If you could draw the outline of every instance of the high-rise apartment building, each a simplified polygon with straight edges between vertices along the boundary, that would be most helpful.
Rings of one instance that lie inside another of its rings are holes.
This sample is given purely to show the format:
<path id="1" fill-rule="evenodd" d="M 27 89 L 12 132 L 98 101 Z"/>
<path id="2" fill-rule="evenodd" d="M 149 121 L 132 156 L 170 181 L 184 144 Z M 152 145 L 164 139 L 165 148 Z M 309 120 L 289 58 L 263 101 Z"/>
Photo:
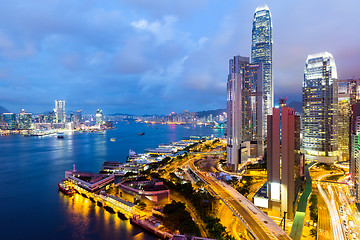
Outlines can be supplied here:
<path id="1" fill-rule="evenodd" d="M 264 136 L 266 136 L 266 116 L 272 114 L 272 109 L 274 105 L 273 100 L 274 95 L 273 88 L 272 58 L 272 43 L 273 45 L 272 30 L 273 26 L 272 25 L 271 14 L 269 9 L 267 5 L 256 8 L 254 15 L 253 21 L 252 36 L 251 59 L 252 63 L 263 63 L 263 81 L 262 85 L 263 103 L 263 126 Z"/>
<path id="2" fill-rule="evenodd" d="M 60 123 L 64 123 L 66 122 L 65 105 L 65 100 L 55 100 L 55 110 L 54 108 L 55 115 L 57 118 L 57 122 Z"/>
<path id="3" fill-rule="evenodd" d="M 269 209 L 274 216 L 282 217 L 285 211 L 288 219 L 293 219 L 295 211 L 296 200 L 300 187 L 300 116 L 295 115 L 295 110 L 290 108 L 286 105 L 286 101 L 282 99 L 280 104 L 280 108 L 273 108 L 273 114 L 267 116 L 267 179 L 268 189 Z"/>
<path id="4" fill-rule="evenodd" d="M 303 90 L 303 115 L 302 119 L 303 137 L 303 147 L 305 155 L 307 159 L 325 163 L 332 163 L 337 160 L 339 156 L 338 145 L 338 93 L 337 72 L 334 58 L 328 51 L 307 56 L 304 73 Z"/>
<path id="5" fill-rule="evenodd" d="M 251 142 L 255 143 L 256 147 L 255 156 L 262 156 L 263 142 L 262 119 L 262 63 L 256 64 L 249 64 L 249 57 L 236 56 L 229 61 L 229 72 L 227 86 L 227 134 L 228 138 L 227 157 L 227 163 L 231 170 L 237 171 L 238 164 L 242 163 L 249 157 L 250 153 L 249 147 Z"/>

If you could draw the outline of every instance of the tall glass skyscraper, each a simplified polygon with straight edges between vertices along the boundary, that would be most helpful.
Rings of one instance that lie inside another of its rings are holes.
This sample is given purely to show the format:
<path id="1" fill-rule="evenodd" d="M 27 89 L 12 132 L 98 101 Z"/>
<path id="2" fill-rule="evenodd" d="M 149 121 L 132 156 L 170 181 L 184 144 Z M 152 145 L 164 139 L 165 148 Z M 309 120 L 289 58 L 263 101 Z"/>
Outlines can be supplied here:
<path id="1" fill-rule="evenodd" d="M 350 117 L 352 114 L 352 106 L 359 100 L 360 100 L 359 96 L 360 84 L 360 79 L 345 79 L 341 80 L 338 80 L 338 107 L 339 111 L 338 124 L 338 135 L 339 147 L 340 159 L 343 161 L 348 161 L 350 157 L 350 149 L 349 147 L 351 143 L 349 137 L 350 131 L 349 133 L 350 127 Z"/>
<path id="2" fill-rule="evenodd" d="M 325 52 L 309 55 L 307 59 L 304 72 L 303 91 L 303 146 L 305 155 L 307 159 L 327 163 L 332 163 L 337 160 L 339 155 L 338 148 L 338 94 L 337 71 L 334 58 L 329 52 Z"/>
<path id="3" fill-rule="evenodd" d="M 272 43 L 273 45 L 272 30 L 273 26 L 272 25 L 271 14 L 269 9 L 267 5 L 256 8 L 253 21 L 252 38 L 252 44 L 251 53 L 252 63 L 263 63 L 263 107 L 263 128 L 264 136 L 266 136 L 266 127 L 267 115 L 272 115 L 273 101 L 274 96 L 273 87 L 272 59 Z"/>
<path id="4" fill-rule="evenodd" d="M 65 107 L 65 101 L 63 100 L 55 100 L 55 108 L 54 110 L 57 117 L 57 122 L 60 123 L 64 123 L 66 122 Z"/>

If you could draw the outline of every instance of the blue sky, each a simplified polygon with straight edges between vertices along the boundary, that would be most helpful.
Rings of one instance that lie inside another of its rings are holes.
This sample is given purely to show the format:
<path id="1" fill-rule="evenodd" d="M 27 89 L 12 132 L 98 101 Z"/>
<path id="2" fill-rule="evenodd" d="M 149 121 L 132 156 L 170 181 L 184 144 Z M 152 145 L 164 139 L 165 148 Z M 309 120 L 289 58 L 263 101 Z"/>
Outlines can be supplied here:
<path id="1" fill-rule="evenodd" d="M 55 99 L 65 99 L 67 111 L 82 109 L 86 113 L 93 113 L 100 107 L 105 113 L 164 114 L 186 110 L 195 111 L 226 107 L 226 84 L 229 59 L 234 55 L 250 56 L 252 18 L 256 7 L 266 3 L 271 10 L 274 28 L 273 65 L 275 92 L 275 103 L 279 97 L 288 97 L 288 102 L 301 100 L 301 86 L 305 61 L 308 54 L 324 51 L 332 52 L 337 65 L 339 78 L 360 77 L 360 22 L 359 17 L 360 1 L 355 0 L 341 1 L 310 0 L 298 1 L 263 1 L 251 0 L 245 1 L 171 0 L 108 0 L 104 1 L 86 0 L 0 0 L 0 105 L 18 113 L 21 108 L 36 113 L 53 109 Z"/>

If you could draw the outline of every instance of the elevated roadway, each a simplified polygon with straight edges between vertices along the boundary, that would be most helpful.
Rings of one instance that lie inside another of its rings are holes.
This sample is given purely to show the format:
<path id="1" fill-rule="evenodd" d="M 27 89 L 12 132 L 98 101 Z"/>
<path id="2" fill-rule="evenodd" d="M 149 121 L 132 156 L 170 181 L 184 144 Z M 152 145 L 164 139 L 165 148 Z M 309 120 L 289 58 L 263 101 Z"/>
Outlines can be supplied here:
<path id="1" fill-rule="evenodd" d="M 247 228 L 250 234 L 254 239 L 267 240 L 279 239 L 283 240 L 290 240 L 291 238 L 272 220 L 264 213 L 254 205 L 247 199 L 230 186 L 215 179 L 207 173 L 203 173 L 196 168 L 193 161 L 189 161 L 189 169 L 199 178 L 212 189 L 212 190 L 229 208 L 244 224 Z"/>

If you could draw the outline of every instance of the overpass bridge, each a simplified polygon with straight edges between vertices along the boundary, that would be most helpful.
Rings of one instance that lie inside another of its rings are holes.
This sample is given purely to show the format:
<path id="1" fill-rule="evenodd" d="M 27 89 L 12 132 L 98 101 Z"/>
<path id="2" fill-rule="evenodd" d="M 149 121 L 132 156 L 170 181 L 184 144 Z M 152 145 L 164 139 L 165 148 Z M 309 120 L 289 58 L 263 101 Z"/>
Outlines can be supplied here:
<path id="1" fill-rule="evenodd" d="M 189 162 L 188 167 L 189 171 L 202 181 L 211 189 L 212 193 L 219 197 L 234 214 L 246 227 L 251 238 L 255 239 L 264 240 L 275 240 L 273 239 L 289 240 L 291 239 L 278 225 L 263 212 L 247 199 L 230 186 L 216 179 L 212 176 L 207 173 L 203 173 L 196 168 L 193 160 Z"/>

